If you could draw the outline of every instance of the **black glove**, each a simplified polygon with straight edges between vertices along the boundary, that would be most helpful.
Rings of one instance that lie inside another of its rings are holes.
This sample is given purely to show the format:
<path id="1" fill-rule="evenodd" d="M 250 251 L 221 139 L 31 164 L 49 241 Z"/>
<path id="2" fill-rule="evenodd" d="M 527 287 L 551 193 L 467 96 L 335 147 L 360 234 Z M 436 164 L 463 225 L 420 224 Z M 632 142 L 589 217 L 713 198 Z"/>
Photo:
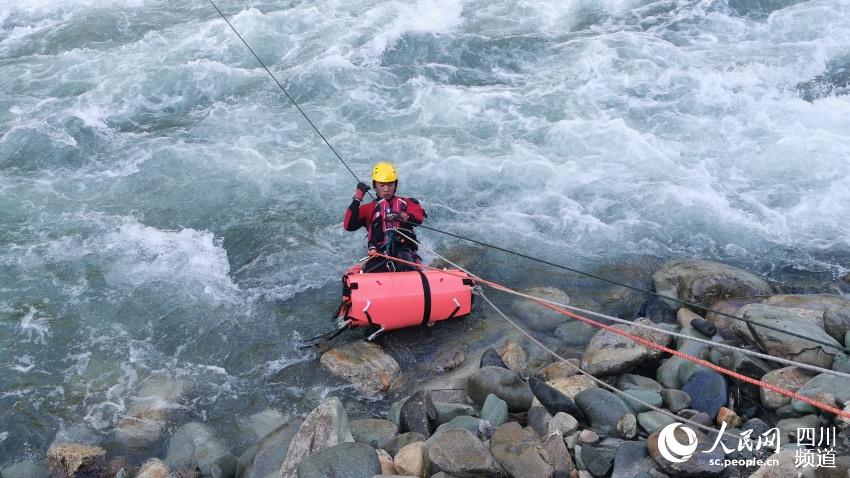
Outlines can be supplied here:
<path id="1" fill-rule="evenodd" d="M 365 183 L 361 181 L 357 184 L 354 198 L 360 201 L 371 188 L 370 186 Z"/>

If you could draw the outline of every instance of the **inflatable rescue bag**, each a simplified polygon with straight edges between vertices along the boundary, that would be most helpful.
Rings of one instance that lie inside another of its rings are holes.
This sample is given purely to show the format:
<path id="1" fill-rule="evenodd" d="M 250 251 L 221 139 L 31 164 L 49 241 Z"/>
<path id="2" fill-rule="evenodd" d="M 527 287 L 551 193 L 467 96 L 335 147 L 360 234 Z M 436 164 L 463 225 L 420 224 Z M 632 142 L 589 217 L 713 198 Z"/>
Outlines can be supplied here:
<path id="1" fill-rule="evenodd" d="M 343 302 L 340 312 L 349 322 L 351 327 L 374 326 L 389 330 L 422 325 L 428 325 L 440 321 L 467 315 L 471 312 L 473 281 L 468 275 L 459 270 L 441 271 L 414 271 L 379 273 L 360 273 L 359 264 L 348 270 L 343 277 Z"/>

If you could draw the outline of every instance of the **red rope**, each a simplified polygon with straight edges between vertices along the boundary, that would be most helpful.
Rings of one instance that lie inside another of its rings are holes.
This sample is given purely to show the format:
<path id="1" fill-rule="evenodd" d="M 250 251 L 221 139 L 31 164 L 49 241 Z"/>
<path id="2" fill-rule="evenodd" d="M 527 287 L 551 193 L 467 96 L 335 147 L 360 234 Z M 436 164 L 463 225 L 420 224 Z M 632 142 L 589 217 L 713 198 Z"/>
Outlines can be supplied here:
<path id="1" fill-rule="evenodd" d="M 717 365 L 705 360 L 689 355 L 619 329 L 593 320 L 562 308 L 553 305 L 539 298 L 528 298 L 530 300 L 569 317 L 576 319 L 596 327 L 621 335 L 646 346 L 657 349 L 711 369 L 734 378 L 760 387 L 790 398 L 801 401 L 821 410 L 829 412 L 842 417 L 850 419 L 850 413 L 791 391 L 741 374 L 732 370 Z M 371 250 L 369 255 L 380 257 L 414 267 L 437 271 L 460 277 L 454 270 L 446 270 L 408 261 L 383 254 Z M 503 291 L 517 292 L 505 286 L 474 276 L 475 281 Z"/>

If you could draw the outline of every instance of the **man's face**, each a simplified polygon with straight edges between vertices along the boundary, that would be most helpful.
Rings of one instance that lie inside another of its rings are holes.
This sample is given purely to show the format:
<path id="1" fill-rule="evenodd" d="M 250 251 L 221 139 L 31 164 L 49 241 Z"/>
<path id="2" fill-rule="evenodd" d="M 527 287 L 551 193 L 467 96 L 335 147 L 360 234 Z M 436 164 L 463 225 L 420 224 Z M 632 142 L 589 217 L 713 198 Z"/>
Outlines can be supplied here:
<path id="1" fill-rule="evenodd" d="M 396 187 L 396 182 L 375 182 L 375 188 L 378 195 L 381 199 L 390 199 L 394 195 Z"/>

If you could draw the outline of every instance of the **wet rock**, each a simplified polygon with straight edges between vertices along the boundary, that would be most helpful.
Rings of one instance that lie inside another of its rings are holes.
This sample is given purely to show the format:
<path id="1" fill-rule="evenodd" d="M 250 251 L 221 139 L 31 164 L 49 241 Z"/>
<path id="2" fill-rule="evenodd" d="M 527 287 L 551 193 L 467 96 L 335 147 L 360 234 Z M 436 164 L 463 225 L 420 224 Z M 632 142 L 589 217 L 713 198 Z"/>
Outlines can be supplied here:
<path id="1" fill-rule="evenodd" d="M 764 375 L 761 380 L 767 383 L 796 393 L 801 387 L 814 377 L 814 373 L 810 373 L 803 369 L 791 366 L 778 369 L 770 372 Z M 761 387 L 760 392 L 762 404 L 767 408 L 775 410 L 791 404 L 791 398 L 774 392 Z"/>
<path id="2" fill-rule="evenodd" d="M 145 462 L 141 467 L 135 478 L 167 478 L 169 475 L 169 469 L 165 462 L 156 458 L 152 458 Z"/>
<path id="3" fill-rule="evenodd" d="M 3 467 L 0 471 L 0 477 L 5 478 L 46 478 L 48 474 L 47 470 L 40 464 L 35 463 L 31 461 L 20 461 Z"/>
<path id="4" fill-rule="evenodd" d="M 430 393 L 424 390 L 420 390 L 415 393 L 405 401 L 400 410 L 400 421 L 399 432 L 417 432 L 427 438 L 431 433 L 436 423 L 436 410 L 431 399 Z"/>
<path id="5" fill-rule="evenodd" d="M 597 388 L 583 391 L 576 396 L 576 404 L 581 410 L 593 429 L 601 432 L 607 436 L 616 436 L 628 439 L 634 437 L 637 431 L 636 417 L 631 413 L 631 409 L 617 396 L 607 390 Z"/>
<path id="6" fill-rule="evenodd" d="M 318 451 L 310 455 L 297 465 L 297 478 L 325 478 L 329 477 L 340 478 L 369 478 L 381 472 L 380 462 L 375 451 L 371 446 L 361 443 L 342 443 Z"/>
<path id="7" fill-rule="evenodd" d="M 714 441 L 699 431 L 688 428 L 693 434 L 695 441 L 696 447 L 690 457 L 679 463 L 669 461 L 661 455 L 659 448 L 659 436 L 663 431 L 672 430 L 671 439 L 680 444 L 686 446 L 692 443 L 683 426 L 672 429 L 667 429 L 651 434 L 646 441 L 648 453 L 662 471 L 672 476 L 716 476 L 721 474 L 725 468 L 722 463 L 724 452 L 719 446 L 711 452 L 707 452 L 713 447 Z M 675 458 L 685 458 L 676 453 Z"/>
<path id="8" fill-rule="evenodd" d="M 538 370 L 535 375 L 543 381 L 548 381 L 561 378 L 571 377 L 579 373 L 580 361 L 574 358 L 570 358 L 565 362 L 560 361 L 552 363 Z"/>
<path id="9" fill-rule="evenodd" d="M 180 408 L 179 401 L 187 394 L 189 389 L 186 383 L 166 375 L 154 374 L 143 381 L 135 395 L 130 401 L 126 415 L 121 418 L 113 432 L 113 437 L 115 441 L 131 449 L 144 449 L 148 448 L 161 440 L 167 427 L 175 412 Z"/>
<path id="10" fill-rule="evenodd" d="M 652 296 L 643 303 L 638 312 L 638 316 L 647 318 L 657 324 L 666 323 L 671 323 L 675 322 L 678 305 L 675 307 L 668 306 L 662 299 Z"/>
<path id="11" fill-rule="evenodd" d="M 571 319 L 567 319 L 567 321 L 555 329 L 554 335 L 563 345 L 570 346 L 581 346 L 587 344 L 598 331 L 596 327 L 580 321 Z"/>
<path id="12" fill-rule="evenodd" d="M 650 378 L 633 374 L 622 374 L 617 381 L 617 386 L 620 390 L 637 389 L 642 389 L 651 390 L 659 392 L 664 388 L 660 383 Z"/>
<path id="13" fill-rule="evenodd" d="M 637 415 L 637 420 L 640 427 L 645 431 L 650 434 L 661 429 L 669 424 L 677 422 L 676 419 L 664 413 L 657 411 L 648 411 Z"/>
<path id="14" fill-rule="evenodd" d="M 262 411 L 240 419 L 238 421 L 240 429 L 248 435 L 252 441 L 261 439 L 276 429 L 290 421 L 291 418 L 272 408 L 268 408 Z"/>
<path id="15" fill-rule="evenodd" d="M 475 416 L 475 410 L 472 406 L 465 404 L 433 401 L 436 413 L 436 424 L 439 425 L 447 422 L 458 416 Z"/>
<path id="16" fill-rule="evenodd" d="M 553 417 L 543 406 L 533 406 L 528 410 L 527 417 L 527 422 L 529 427 L 539 436 L 545 436 L 548 432 L 550 423 Z"/>
<path id="17" fill-rule="evenodd" d="M 565 318 L 562 314 L 547 308 L 542 307 L 538 304 L 527 300 L 522 299 L 517 301 L 514 307 L 517 311 L 517 315 L 525 326 L 530 329 L 537 332 L 551 332 L 564 322 Z M 552 287 L 541 286 L 527 289 L 523 291 L 526 294 L 563 304 L 569 304 L 569 298 L 566 293 L 559 289 Z"/>
<path id="18" fill-rule="evenodd" d="M 295 478 L 298 466 L 304 459 L 315 452 L 347 442 L 353 442 L 354 440 L 349 427 L 347 414 L 340 400 L 335 397 L 329 397 L 308 415 L 289 445 L 286 457 L 280 469 L 279 478 Z M 372 451 L 371 453 L 377 463 L 377 457 Z"/>
<path id="19" fill-rule="evenodd" d="M 522 428 L 517 422 L 510 422 L 499 427 L 491 439 L 490 449 L 493 455 L 510 477 L 541 477 L 550 478 L 555 468 L 551 464 L 552 459 L 549 453 L 540 443 L 537 436 Z"/>
<path id="20" fill-rule="evenodd" d="M 727 404 L 728 396 L 728 391 L 725 378 L 717 372 L 709 371 L 699 371 L 692 375 L 689 381 L 682 387 L 682 391 L 686 393 L 690 396 L 692 401 L 691 408 L 696 410 L 703 411 L 711 417 L 716 417 L 718 410 Z"/>
<path id="21" fill-rule="evenodd" d="M 548 412 L 553 415 L 562 412 L 570 414 L 579 419 L 583 419 L 583 414 L 572 399 L 555 388 L 544 382 L 534 377 L 530 377 L 528 383 L 533 394 Z"/>
<path id="22" fill-rule="evenodd" d="M 472 400 L 478 404 L 483 404 L 487 396 L 492 393 L 507 403 L 510 412 L 525 412 L 531 405 L 533 395 L 529 385 L 521 380 L 515 373 L 503 368 L 488 366 L 480 369 L 469 377 L 467 385 L 467 392 Z"/>
<path id="23" fill-rule="evenodd" d="M 656 465 L 649 455 L 645 442 L 631 441 L 627 441 L 617 448 L 614 458 L 612 477 L 621 478 L 635 478 L 648 476 L 647 471 L 656 469 Z"/>
<path id="24" fill-rule="evenodd" d="M 586 470 L 590 472 L 595 477 L 606 477 L 612 468 L 615 454 L 615 450 L 607 448 L 590 445 L 585 445 L 580 447 L 577 453 Z"/>
<path id="25" fill-rule="evenodd" d="M 629 371 L 639 364 L 644 364 L 654 361 L 660 360 L 663 353 L 657 350 L 638 343 L 629 338 L 607 330 L 600 330 L 591 340 L 582 358 L 582 369 L 595 376 L 617 374 Z M 671 341 L 670 336 L 664 333 L 653 331 L 642 327 L 622 325 L 617 324 L 612 327 L 665 346 L 669 345 Z M 654 325 L 649 319 L 637 319 L 635 323 L 650 325 Z"/>
<path id="26" fill-rule="evenodd" d="M 397 474 L 408 476 L 415 476 L 425 478 L 430 476 L 430 464 L 427 447 L 421 442 L 416 442 L 406 446 L 399 451 L 394 458 L 394 462 Z"/>
<path id="27" fill-rule="evenodd" d="M 824 373 L 817 375 L 804 384 L 797 392 L 799 394 L 827 404 L 831 406 L 835 406 L 836 402 L 843 403 L 850 401 L 850 379 L 839 377 Z M 807 408 L 811 406 L 793 399 L 792 404 L 798 411 L 806 411 L 806 408 L 799 408 L 804 404 Z M 827 397 L 831 398 L 831 402 L 828 398 Z"/>
<path id="28" fill-rule="evenodd" d="M 68 477 L 74 477 L 80 474 L 89 474 L 94 473 L 105 468 L 105 460 L 106 450 L 98 446 L 78 443 L 62 442 L 58 442 L 54 441 L 50 446 L 46 456 L 48 464 Z"/>
<path id="29" fill-rule="evenodd" d="M 699 260 L 673 260 L 665 263 L 652 276 L 655 291 L 663 295 L 708 307 L 718 301 L 732 297 L 744 297 L 771 294 L 773 290 L 765 280 L 747 271 L 721 263 Z M 678 308 L 678 303 L 667 299 L 663 299 L 669 307 Z"/>
<path id="30" fill-rule="evenodd" d="M 566 396 L 574 400 L 576 395 L 582 391 L 592 388 L 597 388 L 598 386 L 592 377 L 582 374 L 572 376 L 554 379 L 546 383 Z"/>
<path id="31" fill-rule="evenodd" d="M 557 433 L 552 433 L 546 437 L 543 443 L 543 448 L 548 452 L 551 459 L 550 463 L 553 467 L 554 472 L 552 478 L 568 478 L 575 468 L 574 463 L 564 442 L 563 436 Z"/>
<path id="32" fill-rule="evenodd" d="M 519 344 L 515 342 L 508 342 L 499 348 L 498 352 L 504 364 L 507 365 L 508 369 L 517 373 L 523 373 L 528 365 L 528 355 L 524 348 Z"/>
<path id="33" fill-rule="evenodd" d="M 663 400 L 660 393 L 655 391 L 642 389 L 628 389 L 623 392 L 622 398 L 633 411 L 636 415 L 653 409 L 649 406 L 656 407 L 661 407 Z M 636 400 L 649 404 L 651 406 L 644 405 Z M 631 401 L 627 396 L 636 399 Z"/>
<path id="34" fill-rule="evenodd" d="M 702 425 L 707 426 L 712 426 L 714 422 L 713 418 L 706 413 L 705 412 L 691 409 L 683 409 L 676 414 L 681 417 L 695 422 Z"/>
<path id="35" fill-rule="evenodd" d="M 238 464 L 236 459 L 231 455 L 227 455 L 215 459 L 210 467 L 210 476 L 213 478 L 232 478 L 236 476 Z"/>
<path id="36" fill-rule="evenodd" d="M 388 420 L 367 418 L 350 421 L 349 426 L 355 442 L 365 443 L 377 449 L 385 449 L 386 444 L 397 435 L 398 429 L 394 423 Z"/>
<path id="37" fill-rule="evenodd" d="M 580 432 L 578 436 L 578 442 L 576 443 L 583 445 L 594 444 L 600 441 L 600 438 L 598 434 L 592 430 L 586 429 Z"/>
<path id="38" fill-rule="evenodd" d="M 739 427 L 742 423 L 742 419 L 732 410 L 725 407 L 721 407 L 718 412 L 716 422 L 718 426 L 722 426 L 723 423 L 726 423 L 727 427 L 731 428 L 735 428 Z"/>
<path id="39" fill-rule="evenodd" d="M 676 356 L 672 356 L 661 363 L 656 372 L 656 379 L 664 388 L 681 389 L 684 382 L 680 381 L 679 369 L 686 364 L 693 363 L 688 360 Z M 709 346 L 703 343 L 685 339 L 677 338 L 677 350 L 685 354 L 698 358 L 705 358 L 708 352 Z M 690 326 L 681 328 L 680 333 L 684 335 L 707 340 L 707 338 Z"/>
<path id="40" fill-rule="evenodd" d="M 454 347 L 443 351 L 442 351 L 436 355 L 431 365 L 441 371 L 449 371 L 454 369 L 464 362 L 465 358 L 464 352 L 458 347 Z"/>
<path id="41" fill-rule="evenodd" d="M 503 470 L 490 451 L 474 434 L 464 429 L 452 429 L 441 434 L 429 448 L 428 453 L 430 461 L 435 468 L 449 474 L 461 477 L 475 477 L 473 476 L 500 478 L 504 476 Z"/>
<path id="42" fill-rule="evenodd" d="M 818 416 L 813 414 L 809 415 L 805 415 L 798 418 L 789 418 L 778 420 L 776 426 L 779 430 L 781 438 L 780 443 L 789 443 L 787 442 L 797 443 L 798 436 L 798 432 L 803 429 L 809 429 L 818 427 L 819 423 Z"/>
<path id="43" fill-rule="evenodd" d="M 704 319 L 697 317 L 690 322 L 690 325 L 696 330 L 707 337 L 713 337 L 717 332 L 717 327 L 712 323 Z"/>
<path id="44" fill-rule="evenodd" d="M 417 442 L 425 442 L 425 437 L 419 433 L 415 432 L 409 432 L 398 435 L 387 443 L 385 450 L 389 453 L 394 456 L 400 449 L 409 444 Z"/>
<path id="45" fill-rule="evenodd" d="M 500 355 L 495 349 L 491 348 L 487 348 L 483 353 L 480 360 L 480 364 L 479 368 L 490 367 L 497 367 L 505 369 L 508 369 L 508 367 L 503 361 Z"/>
<path id="46" fill-rule="evenodd" d="M 321 364 L 333 374 L 351 383 L 358 391 L 368 396 L 378 396 L 390 390 L 400 377 L 400 368 L 397 361 L 385 353 L 377 344 L 363 341 L 357 341 L 348 343 L 325 352 L 320 359 Z"/>
<path id="47" fill-rule="evenodd" d="M 240 478 L 277 478 L 288 451 L 289 446 L 302 422 L 296 421 L 281 425 L 264 436 L 253 448 L 248 450 L 240 459 L 241 468 Z"/>
<path id="48" fill-rule="evenodd" d="M 210 476 L 212 463 L 219 458 L 230 455 L 228 444 L 216 434 L 212 428 L 205 424 L 197 422 L 190 422 L 179 428 L 169 440 L 168 449 L 165 461 L 171 469 L 190 468 L 197 467 L 203 475 Z"/>
<path id="49" fill-rule="evenodd" d="M 478 437 L 483 436 L 486 431 L 490 436 L 495 429 L 488 422 L 484 422 L 478 418 L 462 416 L 454 419 L 442 425 L 435 430 L 432 436 L 425 441 L 426 446 L 431 446 L 438 438 L 441 434 L 453 429 L 464 429 L 472 433 Z"/>
<path id="50" fill-rule="evenodd" d="M 677 414 L 681 410 L 689 407 L 691 403 L 691 399 L 688 394 L 679 390 L 671 389 L 662 389 L 661 394 L 664 407 Z"/>
<path id="51" fill-rule="evenodd" d="M 507 421 L 508 413 L 508 407 L 506 402 L 500 399 L 493 394 L 489 394 L 485 400 L 480 412 L 479 416 L 482 420 L 486 420 L 496 427 L 500 426 Z"/>
<path id="52" fill-rule="evenodd" d="M 742 374 L 749 377 L 759 379 L 774 368 L 763 360 L 745 354 L 739 351 L 720 347 L 712 347 L 709 352 L 708 357 L 709 361 L 715 364 Z"/>
<path id="53" fill-rule="evenodd" d="M 740 337 L 752 344 L 765 347 L 765 352 L 778 357 L 827 368 L 831 367 L 836 349 L 828 347 L 775 330 L 753 326 L 756 336 L 752 337 L 748 324 L 738 321 L 730 325 L 730 329 Z M 807 309 L 793 309 L 760 304 L 751 304 L 740 308 L 739 313 L 746 319 L 757 324 L 763 324 L 811 338 L 839 347 L 839 343 L 825 332 L 814 316 L 818 314 Z"/>
<path id="54" fill-rule="evenodd" d="M 573 416 L 563 412 L 559 412 L 553 416 L 549 423 L 549 435 L 556 433 L 560 435 L 561 437 L 566 436 L 578 430 L 579 426 L 579 422 Z"/>
<path id="55" fill-rule="evenodd" d="M 847 332 L 850 331 L 850 306 L 846 307 L 836 306 L 834 305 L 829 307 L 824 311 L 823 318 L 825 331 L 837 341 L 843 344 Z"/>

